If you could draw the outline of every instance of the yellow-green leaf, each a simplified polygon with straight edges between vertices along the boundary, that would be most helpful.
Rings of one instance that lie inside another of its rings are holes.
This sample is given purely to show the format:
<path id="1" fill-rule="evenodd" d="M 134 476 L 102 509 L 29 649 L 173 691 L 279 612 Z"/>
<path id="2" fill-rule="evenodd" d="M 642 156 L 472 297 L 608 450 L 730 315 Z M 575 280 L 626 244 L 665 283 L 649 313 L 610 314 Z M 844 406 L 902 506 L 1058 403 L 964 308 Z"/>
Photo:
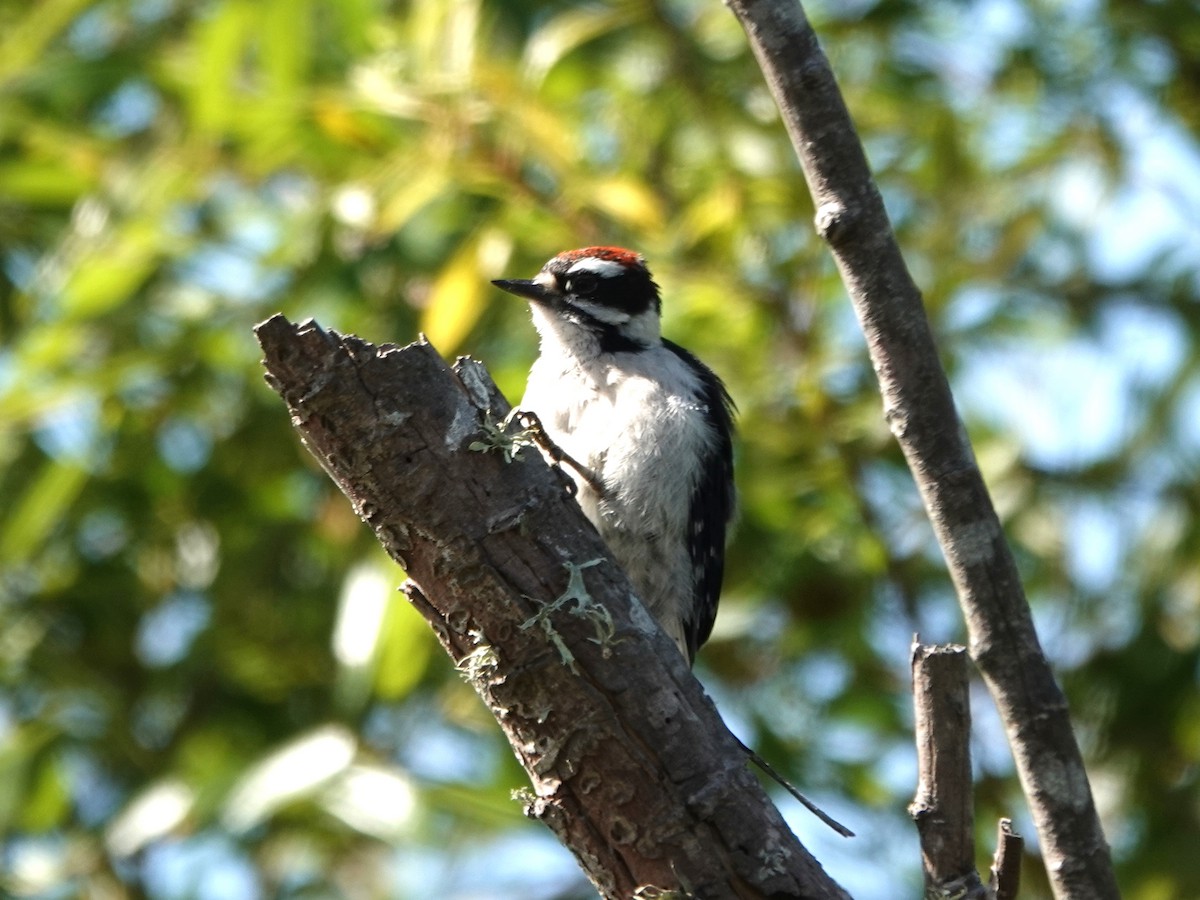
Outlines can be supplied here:
<path id="1" fill-rule="evenodd" d="M 573 50 L 594 39 L 625 24 L 632 18 L 633 6 L 587 6 L 570 9 L 552 18 L 533 35 L 526 46 L 524 66 L 527 77 L 533 81 L 541 81 L 556 63 Z"/>
<path id="2" fill-rule="evenodd" d="M 398 700 L 407 696 L 424 675 L 433 647 L 427 623 L 408 603 L 399 598 L 389 604 L 383 625 L 381 639 L 378 646 L 378 659 L 375 677 L 375 691 L 381 699 Z"/>
<path id="3" fill-rule="evenodd" d="M 679 230 L 680 237 L 688 246 L 699 243 L 711 235 L 719 232 L 737 219 L 740 208 L 738 192 L 729 182 L 722 182 L 689 204 L 684 213 Z"/>
<path id="4" fill-rule="evenodd" d="M 387 185 L 383 189 L 383 195 L 380 199 L 380 211 L 375 227 L 382 233 L 389 233 L 398 230 L 408 223 L 413 216 L 442 192 L 446 186 L 446 180 L 442 170 L 435 168 L 422 172 L 408 173 L 408 178 L 398 179 L 394 192 L 387 192 Z"/>
<path id="5" fill-rule="evenodd" d="M 428 304 L 421 317 L 420 329 L 431 343 L 444 355 L 453 354 L 476 323 L 484 307 L 483 288 L 486 282 L 479 272 L 475 241 L 470 241 L 457 252 L 438 276 L 430 295 Z"/>
<path id="6" fill-rule="evenodd" d="M 72 203 L 81 195 L 93 187 L 94 180 L 88 175 L 59 161 L 20 161 L 0 166 L 0 197 L 15 201 L 43 205 Z"/>
<path id="7" fill-rule="evenodd" d="M 131 296 L 149 276 L 157 262 L 161 234 L 146 223 L 126 229 L 117 236 L 114 244 L 89 255 L 76 268 L 63 291 L 63 307 L 67 314 L 84 317 L 100 315 L 118 306 Z"/>
<path id="8" fill-rule="evenodd" d="M 193 74 L 191 102 L 194 125 L 198 131 L 216 136 L 224 131 L 231 121 L 242 113 L 243 108 L 235 92 L 243 57 L 254 26 L 254 9 L 250 4 L 242 2 L 225 2 L 214 7 L 210 16 L 203 19 L 195 42 L 199 49 Z"/>
<path id="9" fill-rule="evenodd" d="M 0 85 L 16 75 L 40 57 L 47 47 L 93 0 L 40 0 L 40 2 L 27 5 L 24 16 L 15 22 L 8 18 L 0 40 Z"/>
<path id="10" fill-rule="evenodd" d="M 629 177 L 616 177 L 593 183 L 590 195 L 591 202 L 598 209 L 633 230 L 643 232 L 660 231 L 664 225 L 664 216 L 659 197 L 642 182 Z"/>
<path id="11" fill-rule="evenodd" d="M 0 532 L 0 562 L 11 564 L 26 560 L 34 554 L 57 524 L 64 519 L 66 509 L 76 500 L 86 481 L 88 473 L 82 467 L 72 463 L 49 461 L 10 510 Z"/>

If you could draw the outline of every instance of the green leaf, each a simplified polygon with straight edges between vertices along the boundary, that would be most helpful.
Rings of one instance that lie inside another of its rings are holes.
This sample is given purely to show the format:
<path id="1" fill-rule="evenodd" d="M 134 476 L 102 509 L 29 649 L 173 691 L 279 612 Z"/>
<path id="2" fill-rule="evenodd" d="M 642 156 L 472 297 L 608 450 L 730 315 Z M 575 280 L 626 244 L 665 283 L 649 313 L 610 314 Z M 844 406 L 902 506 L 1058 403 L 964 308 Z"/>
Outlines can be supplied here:
<path id="1" fill-rule="evenodd" d="M 397 597 L 389 605 L 383 625 L 375 677 L 375 692 L 382 699 L 393 701 L 402 700 L 418 685 L 426 673 L 435 644 L 431 637 L 428 624 L 405 600 Z"/>
<path id="2" fill-rule="evenodd" d="M 43 758 L 36 767 L 30 788 L 25 795 L 25 801 L 21 816 L 21 826 L 35 832 L 46 832 L 61 825 L 70 808 L 71 796 L 68 780 L 69 776 L 60 757 L 55 754 Z"/>
<path id="3" fill-rule="evenodd" d="M 66 520 L 66 509 L 77 499 L 89 476 L 85 468 L 77 464 L 50 460 L 45 463 L 21 496 L 9 510 L 0 529 L 0 563 L 12 564 L 25 561 L 32 557 L 55 528 Z"/>
<path id="4" fill-rule="evenodd" d="M 480 275 L 476 240 L 470 240 L 461 247 L 437 276 L 420 321 L 420 330 L 441 354 L 448 356 L 456 352 L 464 339 L 477 322 L 484 308 L 484 286 L 488 283 Z"/>
<path id="5" fill-rule="evenodd" d="M 526 46 L 524 64 L 526 76 L 532 82 L 540 82 L 556 64 L 570 53 L 586 43 L 627 24 L 635 15 L 635 6 L 631 4 L 608 6 L 582 6 L 570 9 L 550 19 L 534 33 Z"/>
<path id="6" fill-rule="evenodd" d="M 0 199 L 47 206 L 54 205 L 66 205 L 74 202 L 94 186 L 94 179 L 88 174 L 57 161 L 43 160 L 24 160 L 0 164 Z"/>
<path id="7" fill-rule="evenodd" d="M 129 227 L 114 237 L 112 244 L 89 255 L 76 268 L 63 291 L 63 308 L 68 314 L 81 317 L 93 317 L 110 311 L 128 300 L 153 272 L 157 264 L 162 233 L 144 222 Z"/>
<path id="8" fill-rule="evenodd" d="M 193 125 L 199 133 L 214 137 L 224 133 L 244 110 L 244 100 L 239 89 L 249 42 L 253 33 L 256 17 L 253 5 L 243 0 L 229 0 L 209 8 L 208 16 L 197 25 L 194 41 L 197 56 L 193 68 L 189 73 L 191 81 L 190 99 Z"/>
<path id="9" fill-rule="evenodd" d="M 40 2 L 26 6 L 23 18 L 13 22 L 8 11 L 4 12 L 4 28 L 0 29 L 0 88 L 8 87 L 7 82 L 20 76 L 43 54 L 48 46 L 92 0 L 40 0 Z"/>

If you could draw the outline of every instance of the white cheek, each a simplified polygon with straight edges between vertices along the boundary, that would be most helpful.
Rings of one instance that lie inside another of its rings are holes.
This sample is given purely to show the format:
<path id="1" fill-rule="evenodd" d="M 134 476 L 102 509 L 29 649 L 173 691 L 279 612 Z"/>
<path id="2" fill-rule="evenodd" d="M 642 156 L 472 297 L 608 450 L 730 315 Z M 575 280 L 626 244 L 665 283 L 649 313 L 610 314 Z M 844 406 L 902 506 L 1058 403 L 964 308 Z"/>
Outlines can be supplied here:
<path id="1" fill-rule="evenodd" d="M 660 317 L 656 311 L 649 309 L 629 319 L 624 332 L 631 340 L 649 347 L 658 344 L 661 338 L 660 325 Z"/>
<path id="2" fill-rule="evenodd" d="M 575 300 L 569 304 L 588 317 L 609 325 L 620 326 L 630 321 L 630 315 L 623 311 L 584 300 Z"/>

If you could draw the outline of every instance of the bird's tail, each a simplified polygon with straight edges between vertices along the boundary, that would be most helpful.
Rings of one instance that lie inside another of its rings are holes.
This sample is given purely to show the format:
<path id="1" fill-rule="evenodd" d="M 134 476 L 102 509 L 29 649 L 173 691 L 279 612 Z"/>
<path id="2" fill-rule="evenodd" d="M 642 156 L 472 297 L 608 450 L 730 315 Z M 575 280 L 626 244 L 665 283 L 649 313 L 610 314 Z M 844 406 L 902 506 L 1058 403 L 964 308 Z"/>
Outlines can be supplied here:
<path id="1" fill-rule="evenodd" d="M 749 747 L 734 735 L 735 739 L 751 761 L 819 819 L 836 832 L 844 837 L 851 837 L 855 836 L 852 831 L 831 817 L 812 801 L 810 800 L 780 774 L 755 751 Z"/>

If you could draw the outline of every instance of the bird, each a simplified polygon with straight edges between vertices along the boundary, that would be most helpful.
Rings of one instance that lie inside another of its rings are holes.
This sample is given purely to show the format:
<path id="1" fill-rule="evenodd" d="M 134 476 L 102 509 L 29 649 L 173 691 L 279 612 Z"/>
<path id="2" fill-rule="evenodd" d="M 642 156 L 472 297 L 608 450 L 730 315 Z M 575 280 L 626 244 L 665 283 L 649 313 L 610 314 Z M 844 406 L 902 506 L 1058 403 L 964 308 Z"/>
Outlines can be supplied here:
<path id="1" fill-rule="evenodd" d="M 661 336 L 661 294 L 641 254 L 620 247 L 594 246 L 560 253 L 549 260 L 533 279 L 495 279 L 494 286 L 528 300 L 541 345 L 518 409 L 530 413 L 548 441 L 547 452 L 555 462 L 566 462 L 578 502 L 628 576 L 640 599 L 690 664 L 713 629 L 724 573 L 726 533 L 736 510 L 733 452 L 735 404 L 721 379 L 691 352 Z M 819 808 L 750 747 L 735 737 L 745 755 L 832 829 L 846 837 L 854 834 Z"/>
<path id="2" fill-rule="evenodd" d="M 546 437 L 573 466 L 569 470 L 579 504 L 630 579 L 639 598 L 692 666 L 698 649 L 712 634 L 724 574 L 726 533 L 735 512 L 733 448 L 735 406 L 722 380 L 691 352 L 661 336 L 661 294 L 642 255 L 621 247 L 595 246 L 560 253 L 549 260 L 533 279 L 495 280 L 493 285 L 527 300 L 541 344 L 518 409 L 534 413 Z"/>

